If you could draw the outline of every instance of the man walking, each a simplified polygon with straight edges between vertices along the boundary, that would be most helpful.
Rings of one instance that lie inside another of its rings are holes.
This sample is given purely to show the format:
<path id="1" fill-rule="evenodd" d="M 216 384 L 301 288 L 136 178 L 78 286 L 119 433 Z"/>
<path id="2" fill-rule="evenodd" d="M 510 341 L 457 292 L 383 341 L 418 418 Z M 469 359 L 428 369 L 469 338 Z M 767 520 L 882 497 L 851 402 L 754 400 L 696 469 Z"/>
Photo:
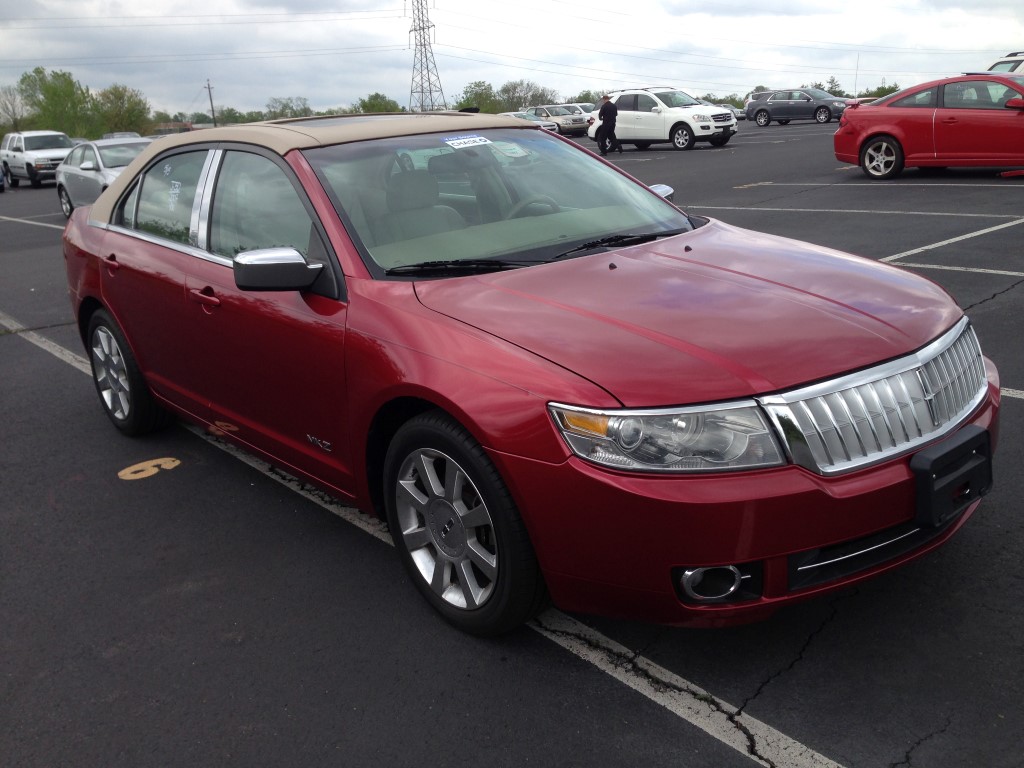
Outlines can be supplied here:
<path id="1" fill-rule="evenodd" d="M 610 100 L 609 95 L 604 95 L 601 99 L 598 115 L 602 123 L 595 132 L 595 136 L 601 156 L 605 156 L 608 152 L 615 151 L 622 152 L 621 144 L 617 139 L 615 132 L 617 113 L 617 107 Z"/>

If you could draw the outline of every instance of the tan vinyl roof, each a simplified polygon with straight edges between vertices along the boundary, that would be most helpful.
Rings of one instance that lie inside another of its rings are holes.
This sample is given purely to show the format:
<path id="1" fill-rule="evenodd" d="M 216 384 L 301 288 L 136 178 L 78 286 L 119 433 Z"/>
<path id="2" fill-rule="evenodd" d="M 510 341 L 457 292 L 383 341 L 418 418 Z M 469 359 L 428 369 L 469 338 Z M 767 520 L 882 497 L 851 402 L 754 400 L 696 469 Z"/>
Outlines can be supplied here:
<path id="1" fill-rule="evenodd" d="M 218 127 L 159 137 L 128 165 L 93 206 L 90 217 L 93 221 L 110 222 L 114 204 L 142 168 L 149 164 L 153 157 L 173 147 L 220 142 L 251 144 L 267 148 L 283 156 L 292 150 L 416 134 L 459 132 L 488 128 L 523 128 L 540 131 L 537 123 L 528 124 L 520 119 L 493 115 L 455 112 L 436 112 L 432 113 L 378 113 L 299 118 Z"/>

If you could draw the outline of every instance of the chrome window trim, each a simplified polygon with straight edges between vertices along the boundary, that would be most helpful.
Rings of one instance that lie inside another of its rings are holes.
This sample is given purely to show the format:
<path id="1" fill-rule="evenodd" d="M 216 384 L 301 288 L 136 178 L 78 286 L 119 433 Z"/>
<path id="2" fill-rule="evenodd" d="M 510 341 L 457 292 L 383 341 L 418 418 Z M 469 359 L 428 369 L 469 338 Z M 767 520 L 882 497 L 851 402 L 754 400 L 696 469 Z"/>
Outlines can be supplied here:
<path id="1" fill-rule="evenodd" d="M 213 149 L 208 151 L 207 157 L 197 183 L 197 193 L 194 199 L 190 225 L 189 238 L 190 244 L 204 250 L 207 248 L 207 226 L 209 214 L 209 207 L 213 192 L 215 175 L 214 170 L 219 167 L 224 152 L 220 149 Z"/>

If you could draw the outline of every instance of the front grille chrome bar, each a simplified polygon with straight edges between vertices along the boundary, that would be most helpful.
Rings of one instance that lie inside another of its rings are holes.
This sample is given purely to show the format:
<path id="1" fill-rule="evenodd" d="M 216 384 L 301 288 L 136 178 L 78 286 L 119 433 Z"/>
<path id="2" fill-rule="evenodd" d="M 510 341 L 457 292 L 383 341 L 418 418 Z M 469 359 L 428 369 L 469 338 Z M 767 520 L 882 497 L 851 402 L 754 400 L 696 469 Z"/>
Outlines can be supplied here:
<path id="1" fill-rule="evenodd" d="M 987 389 L 984 361 L 976 335 L 966 316 L 946 334 L 912 355 L 850 375 L 811 386 L 758 399 L 771 418 L 793 462 L 819 474 L 828 475 L 851 471 L 910 451 L 957 428 L 984 399 Z"/>

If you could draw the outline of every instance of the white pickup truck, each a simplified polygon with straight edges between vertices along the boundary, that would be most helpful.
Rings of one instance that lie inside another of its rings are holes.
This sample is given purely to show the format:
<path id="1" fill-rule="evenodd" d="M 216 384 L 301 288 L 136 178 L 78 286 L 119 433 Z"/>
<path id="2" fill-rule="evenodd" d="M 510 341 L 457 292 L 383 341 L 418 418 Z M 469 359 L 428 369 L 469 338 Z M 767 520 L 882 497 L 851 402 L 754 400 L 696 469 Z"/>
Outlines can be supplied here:
<path id="1" fill-rule="evenodd" d="M 54 180 L 56 169 L 73 147 L 73 143 L 67 135 L 61 132 L 44 130 L 18 132 L 6 134 L 0 144 L 0 161 L 7 186 L 17 187 L 21 179 L 27 179 L 33 187 L 40 187 L 42 182 Z"/>

